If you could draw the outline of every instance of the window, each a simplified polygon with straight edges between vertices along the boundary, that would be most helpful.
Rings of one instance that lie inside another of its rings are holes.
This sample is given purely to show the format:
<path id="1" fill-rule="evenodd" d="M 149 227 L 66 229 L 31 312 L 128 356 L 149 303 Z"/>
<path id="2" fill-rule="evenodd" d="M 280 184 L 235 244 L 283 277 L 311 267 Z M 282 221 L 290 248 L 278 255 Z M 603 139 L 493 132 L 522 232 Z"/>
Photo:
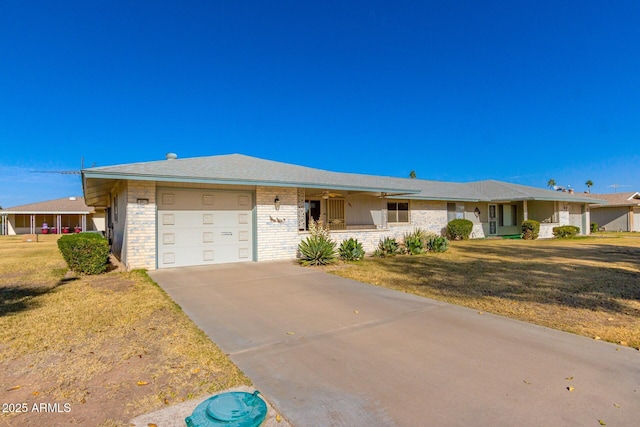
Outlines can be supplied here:
<path id="1" fill-rule="evenodd" d="M 409 223 L 409 205 L 408 201 L 406 202 L 387 202 L 388 222 L 392 223 L 396 222 L 403 223 Z"/>
<path id="2" fill-rule="evenodd" d="M 455 219 L 464 219 L 464 215 L 465 211 L 464 203 L 447 203 L 447 223 Z"/>
<path id="3" fill-rule="evenodd" d="M 456 204 L 454 203 L 447 203 L 447 222 L 449 222 L 455 219 L 456 219 Z"/>

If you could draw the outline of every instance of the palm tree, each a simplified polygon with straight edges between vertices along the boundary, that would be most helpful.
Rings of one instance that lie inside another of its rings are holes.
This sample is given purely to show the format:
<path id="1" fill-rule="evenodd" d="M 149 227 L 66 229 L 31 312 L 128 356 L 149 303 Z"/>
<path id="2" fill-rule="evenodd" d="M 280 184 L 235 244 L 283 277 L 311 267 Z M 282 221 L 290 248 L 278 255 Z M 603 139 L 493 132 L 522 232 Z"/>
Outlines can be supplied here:
<path id="1" fill-rule="evenodd" d="M 417 176 L 415 171 L 413 170 L 412 170 L 409 175 L 409 176 L 411 179 L 415 179 Z"/>
<path id="2" fill-rule="evenodd" d="M 553 178 L 548 181 L 547 185 L 551 190 L 555 185 L 556 187 L 556 183 L 554 179 Z"/>
<path id="3" fill-rule="evenodd" d="M 594 184 L 591 180 L 587 180 L 585 184 L 588 187 L 588 191 L 590 195 L 590 189 Z"/>

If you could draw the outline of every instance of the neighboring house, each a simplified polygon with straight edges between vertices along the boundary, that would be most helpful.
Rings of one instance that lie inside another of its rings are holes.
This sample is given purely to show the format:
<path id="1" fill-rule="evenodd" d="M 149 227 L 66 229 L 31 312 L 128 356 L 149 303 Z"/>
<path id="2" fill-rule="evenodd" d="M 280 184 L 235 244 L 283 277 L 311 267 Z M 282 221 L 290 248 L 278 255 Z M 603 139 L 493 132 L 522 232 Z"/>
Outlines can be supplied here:
<path id="1" fill-rule="evenodd" d="M 540 238 L 552 237 L 552 227 L 562 224 L 576 224 L 584 235 L 589 233 L 589 204 L 593 200 L 584 196 L 495 181 L 456 183 L 333 172 L 234 154 L 228 155 L 183 159 L 175 159 L 175 155 L 168 155 L 166 160 L 86 169 L 82 171 L 84 194 L 88 205 L 107 209 L 107 233 L 114 253 L 129 268 L 151 269 L 230 262 L 295 259 L 299 242 L 306 237 L 310 218 L 323 221 L 332 229 L 332 237 L 339 242 L 348 237 L 357 238 L 371 252 L 382 237 L 391 236 L 401 239 L 404 233 L 421 228 L 441 235 L 450 219 L 465 218 L 474 222 L 473 238 L 520 234 L 522 220 L 533 219 L 541 222 Z"/>
<path id="2" fill-rule="evenodd" d="M 608 204 L 591 204 L 591 221 L 598 224 L 599 227 L 609 231 L 631 231 L 640 232 L 640 193 L 636 192 L 628 192 L 624 193 L 598 194 L 590 194 L 591 197 L 606 201 Z"/>
<path id="3" fill-rule="evenodd" d="M 0 210 L 0 234 L 8 235 L 25 234 L 55 234 L 60 233 L 90 230 L 105 231 L 105 215 L 104 210 L 97 210 L 86 205 L 83 197 L 70 197 L 19 206 Z"/>

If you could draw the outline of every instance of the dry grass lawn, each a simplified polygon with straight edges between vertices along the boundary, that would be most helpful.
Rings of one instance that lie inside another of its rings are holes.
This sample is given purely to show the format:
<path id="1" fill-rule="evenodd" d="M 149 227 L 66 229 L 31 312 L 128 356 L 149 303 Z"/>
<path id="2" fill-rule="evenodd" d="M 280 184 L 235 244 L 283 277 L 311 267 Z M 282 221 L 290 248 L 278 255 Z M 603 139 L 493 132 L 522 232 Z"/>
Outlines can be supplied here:
<path id="1" fill-rule="evenodd" d="M 349 267 L 335 269 L 335 274 L 365 282 L 456 304 L 590 337 L 640 349 L 640 238 L 619 237 L 615 238 L 586 238 L 566 240 L 528 241 L 515 240 L 477 240 L 453 242 L 446 253 L 378 259 L 370 258 Z"/>
<path id="2" fill-rule="evenodd" d="M 66 266 L 57 249 L 55 235 L 36 243 L 23 243 L 19 237 L 1 236 L 0 241 L 0 404 L 26 404 L 27 413 L 16 413 L 16 406 L 6 406 L 0 418 L 0 425 L 50 426 L 71 424 L 113 426 L 128 425 L 127 421 L 133 417 L 164 406 L 250 382 L 144 272 L 112 272 L 97 276 L 78 277 L 66 274 Z M 33 412 L 42 403 L 55 405 L 46 412 Z"/>

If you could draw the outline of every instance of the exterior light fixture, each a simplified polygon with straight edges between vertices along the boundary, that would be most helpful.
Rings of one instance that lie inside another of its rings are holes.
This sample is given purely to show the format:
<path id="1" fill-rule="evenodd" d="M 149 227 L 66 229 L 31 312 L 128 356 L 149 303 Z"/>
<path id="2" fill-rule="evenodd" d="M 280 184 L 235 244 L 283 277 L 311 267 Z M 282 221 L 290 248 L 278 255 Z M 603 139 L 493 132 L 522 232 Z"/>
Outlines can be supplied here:
<path id="1" fill-rule="evenodd" d="M 274 205 L 276 210 L 279 210 L 280 208 L 280 201 L 279 196 L 276 196 L 275 200 L 274 198 Z"/>

